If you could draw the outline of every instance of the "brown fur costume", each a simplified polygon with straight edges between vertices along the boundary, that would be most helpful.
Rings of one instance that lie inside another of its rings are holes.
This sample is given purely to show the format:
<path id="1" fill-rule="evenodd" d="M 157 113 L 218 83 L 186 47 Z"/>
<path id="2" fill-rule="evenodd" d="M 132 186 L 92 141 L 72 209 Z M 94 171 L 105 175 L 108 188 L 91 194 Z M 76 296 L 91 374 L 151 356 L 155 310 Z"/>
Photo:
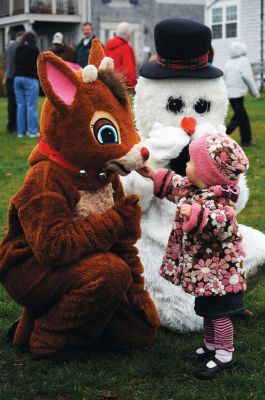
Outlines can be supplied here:
<path id="1" fill-rule="evenodd" d="M 142 275 L 143 269 L 134 244 L 140 235 L 140 219 L 141 213 L 136 196 L 125 197 L 117 173 L 124 174 L 143 165 L 146 155 L 134 126 L 125 88 L 111 70 L 111 60 L 105 59 L 100 43 L 94 39 L 90 59 L 90 64 L 77 74 L 51 52 L 41 54 L 38 61 L 39 78 L 47 98 L 43 106 L 40 127 L 42 146 L 38 145 L 29 157 L 30 166 L 23 185 L 11 201 L 9 209 L 9 229 L 1 244 L 0 253 L 0 265 L 1 281 L 11 298 L 26 308 L 19 323 L 14 340 L 15 345 L 28 340 L 30 351 L 36 358 L 51 357 L 75 346 L 88 346 L 96 342 L 117 346 L 144 345 L 154 340 L 159 322 L 154 305 L 144 287 Z M 82 177 L 69 167 L 87 171 Z M 48 144 L 51 154 L 44 149 Z M 117 132 L 116 138 L 112 135 L 113 129 Z"/>

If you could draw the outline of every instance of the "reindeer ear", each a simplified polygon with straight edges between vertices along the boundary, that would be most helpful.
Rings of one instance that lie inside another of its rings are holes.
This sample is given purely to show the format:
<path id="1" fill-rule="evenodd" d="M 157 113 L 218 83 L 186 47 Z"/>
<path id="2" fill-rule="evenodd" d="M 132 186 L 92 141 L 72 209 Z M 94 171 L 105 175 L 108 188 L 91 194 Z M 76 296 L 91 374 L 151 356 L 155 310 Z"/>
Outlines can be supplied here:
<path id="1" fill-rule="evenodd" d="M 93 65 L 98 69 L 100 64 L 102 60 L 105 56 L 103 48 L 101 43 L 99 39 L 95 38 L 96 39 L 93 39 L 90 53 L 88 61 L 88 64 L 92 64 Z"/>
<path id="2" fill-rule="evenodd" d="M 114 62 L 112 58 L 108 57 L 104 57 L 101 62 L 99 66 L 99 70 L 102 71 L 114 71 Z"/>
<path id="3" fill-rule="evenodd" d="M 56 107 L 60 109 L 67 109 L 67 107 L 73 103 L 78 87 L 78 78 L 75 72 L 69 67 L 65 63 L 62 59 L 56 56 L 51 52 L 42 52 L 38 58 L 38 73 L 40 80 L 41 85 L 47 97 L 52 104 Z"/>

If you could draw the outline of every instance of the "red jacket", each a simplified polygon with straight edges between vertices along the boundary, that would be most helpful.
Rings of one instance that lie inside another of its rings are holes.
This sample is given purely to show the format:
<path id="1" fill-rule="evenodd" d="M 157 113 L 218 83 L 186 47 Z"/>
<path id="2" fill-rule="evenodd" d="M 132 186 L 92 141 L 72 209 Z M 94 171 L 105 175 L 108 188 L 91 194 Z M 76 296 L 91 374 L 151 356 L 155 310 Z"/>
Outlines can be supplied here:
<path id="1" fill-rule="evenodd" d="M 136 62 L 134 52 L 132 48 L 128 43 L 124 37 L 116 36 L 107 42 L 104 48 L 105 55 L 112 58 L 114 61 L 114 65 L 116 70 L 124 75 L 127 86 L 131 89 L 134 89 L 136 82 Z"/>

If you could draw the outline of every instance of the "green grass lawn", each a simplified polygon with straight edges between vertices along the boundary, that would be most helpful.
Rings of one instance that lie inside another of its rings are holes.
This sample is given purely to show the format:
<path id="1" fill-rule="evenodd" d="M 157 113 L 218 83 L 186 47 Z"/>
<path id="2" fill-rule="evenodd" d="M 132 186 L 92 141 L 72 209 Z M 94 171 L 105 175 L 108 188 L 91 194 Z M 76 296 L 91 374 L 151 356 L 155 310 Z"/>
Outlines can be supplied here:
<path id="1" fill-rule="evenodd" d="M 62 366 L 55 366 L 50 361 L 38 362 L 31 360 L 30 356 L 13 349 L 7 342 L 6 333 L 9 326 L 16 318 L 20 311 L 19 307 L 10 300 L 3 289 L 0 289 L 0 400 L 51 400 L 55 399 L 92 400 L 108 399 L 131 400 L 259 400 L 265 399 L 265 341 L 264 337 L 265 327 L 265 282 L 261 282 L 252 292 L 246 295 L 246 304 L 254 313 L 254 318 L 246 320 L 237 320 L 235 324 L 235 338 L 236 356 L 241 366 L 237 373 L 224 375 L 213 381 L 201 382 L 192 377 L 193 366 L 188 362 L 183 361 L 183 356 L 201 344 L 201 334 L 173 334 L 161 328 L 156 342 L 151 346 L 143 350 L 132 350 L 121 353 L 92 353 L 90 358 L 84 363 L 72 363 Z M 251 193 L 248 205 L 239 216 L 239 221 L 265 232 L 265 114 L 265 96 L 257 100 L 247 98 L 247 106 L 252 124 L 254 141 L 257 146 L 246 150 L 251 165 L 248 174 L 248 180 Z M 0 99 L 0 179 L 1 183 L 0 210 L 0 237 L 4 234 L 6 227 L 6 216 L 9 199 L 18 189 L 22 182 L 27 166 L 27 158 L 31 150 L 37 143 L 37 139 L 19 138 L 5 133 L 6 119 L 6 99 Z M 238 131 L 232 136 L 238 141 Z"/>

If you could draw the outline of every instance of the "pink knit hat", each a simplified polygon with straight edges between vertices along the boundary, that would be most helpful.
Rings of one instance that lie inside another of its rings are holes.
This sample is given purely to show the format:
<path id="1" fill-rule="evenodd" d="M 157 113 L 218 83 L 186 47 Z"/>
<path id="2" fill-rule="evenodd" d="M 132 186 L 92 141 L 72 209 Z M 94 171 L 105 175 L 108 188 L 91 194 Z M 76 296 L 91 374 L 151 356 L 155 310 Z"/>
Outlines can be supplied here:
<path id="1" fill-rule="evenodd" d="M 237 184 L 239 178 L 239 174 L 246 172 L 249 165 L 248 160 L 244 152 L 238 144 L 233 140 L 230 137 L 218 134 L 214 134 L 208 135 L 206 134 L 191 142 L 189 149 L 190 157 L 195 165 L 197 174 L 207 186 L 211 186 L 223 184 L 229 185 L 233 184 Z"/>

